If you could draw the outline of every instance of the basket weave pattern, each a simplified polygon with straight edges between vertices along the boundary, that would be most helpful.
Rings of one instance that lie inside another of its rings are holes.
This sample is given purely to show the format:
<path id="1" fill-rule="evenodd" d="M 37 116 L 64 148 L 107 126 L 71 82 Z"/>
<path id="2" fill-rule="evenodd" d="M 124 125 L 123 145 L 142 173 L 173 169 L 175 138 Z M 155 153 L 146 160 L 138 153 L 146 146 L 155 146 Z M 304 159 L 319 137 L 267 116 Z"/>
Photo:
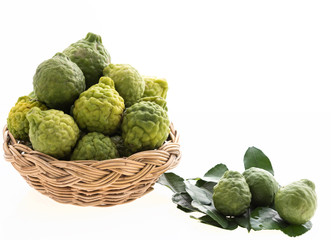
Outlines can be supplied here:
<path id="1" fill-rule="evenodd" d="M 28 183 L 31 186 L 43 194 L 48 196 L 58 202 L 82 206 L 111 206 L 126 203 L 134 200 L 153 190 L 152 186 L 164 172 L 175 167 L 179 163 L 181 156 L 178 134 L 171 123 L 169 139 L 159 149 L 139 152 L 126 158 L 120 158 L 100 161 L 92 160 L 82 160 L 70 161 L 58 160 L 48 155 L 33 150 L 29 147 L 17 141 L 8 130 L 6 125 L 3 130 L 3 135 L 4 141 L 3 146 L 5 159 L 10 162 L 13 166 Z"/>

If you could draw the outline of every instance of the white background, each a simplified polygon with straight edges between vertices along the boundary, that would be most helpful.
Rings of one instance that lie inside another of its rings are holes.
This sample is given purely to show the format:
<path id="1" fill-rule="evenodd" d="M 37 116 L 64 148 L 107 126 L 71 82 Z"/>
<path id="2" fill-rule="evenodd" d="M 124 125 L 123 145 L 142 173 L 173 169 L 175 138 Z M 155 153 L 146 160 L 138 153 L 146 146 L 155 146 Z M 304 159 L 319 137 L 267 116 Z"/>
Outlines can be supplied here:
<path id="1" fill-rule="evenodd" d="M 248 147 L 255 146 L 263 150 L 272 162 L 277 180 L 282 185 L 304 178 L 315 181 L 318 198 L 318 208 L 312 220 L 314 228 L 299 239 L 316 239 L 329 235 L 330 193 L 331 96 L 329 84 L 331 77 L 331 6 L 329 1 L 127 1 L 30 1 L 1 1 L 0 8 L 1 113 L 0 118 L 1 127 L 5 125 L 8 112 L 19 96 L 25 95 L 32 91 L 32 80 L 36 67 L 42 62 L 86 35 L 90 31 L 101 35 L 104 43 L 111 55 L 113 63 L 129 63 L 143 75 L 154 75 L 167 78 L 169 85 L 168 99 L 169 116 L 180 133 L 183 156 L 180 165 L 173 171 L 187 178 L 199 176 L 217 163 L 223 162 L 232 170 L 243 171 L 243 155 Z M 0 162 L 0 240 L 105 239 L 214 239 L 289 239 L 279 231 L 264 231 L 247 233 L 244 229 L 228 231 L 201 224 L 176 208 L 171 201 L 171 192 L 167 188 L 157 185 L 154 191 L 130 204 L 107 208 L 86 208 L 59 204 L 31 189 L 9 163 L 2 158 Z"/>

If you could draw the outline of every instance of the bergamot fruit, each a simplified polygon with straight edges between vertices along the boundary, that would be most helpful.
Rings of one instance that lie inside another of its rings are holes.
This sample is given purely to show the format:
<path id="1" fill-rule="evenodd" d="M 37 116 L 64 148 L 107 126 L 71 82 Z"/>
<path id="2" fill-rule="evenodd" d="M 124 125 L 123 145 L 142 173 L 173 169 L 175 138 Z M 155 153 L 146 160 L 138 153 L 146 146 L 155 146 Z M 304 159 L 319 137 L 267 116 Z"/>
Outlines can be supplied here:
<path id="1" fill-rule="evenodd" d="M 43 111 L 36 107 L 34 107 L 25 115 L 29 123 L 29 137 L 32 144 L 34 150 L 50 155 L 56 158 L 63 158 L 70 155 L 72 149 L 75 145 L 79 137 L 80 132 L 78 127 L 74 120 L 70 115 L 66 114 L 62 111 L 57 110 L 53 109 Z"/>
<path id="2" fill-rule="evenodd" d="M 145 87 L 145 83 L 140 75 L 137 70 L 128 64 L 110 64 L 104 69 L 103 74 L 109 77 L 114 81 L 116 89 L 123 98 L 125 102 L 125 106 L 128 107 L 132 105 L 138 101 L 142 96 L 144 92 Z"/>
<path id="3" fill-rule="evenodd" d="M 229 170 L 224 173 L 224 175 L 220 178 L 219 182 L 215 185 L 213 193 L 213 200 L 215 208 L 221 213 L 227 216 L 238 216 L 244 213 L 250 205 L 251 199 L 251 195 L 248 184 L 247 184 L 243 175 L 238 172 Z"/>
<path id="4" fill-rule="evenodd" d="M 79 98 L 75 102 L 73 109 L 73 116 L 81 130 L 85 130 L 89 132 L 100 132 L 107 135 L 110 135 L 116 132 L 120 125 L 121 118 L 125 107 L 123 99 L 113 87 L 113 81 L 108 77 L 101 77 L 99 83 L 94 85 L 87 90 L 80 94 Z"/>
<path id="5" fill-rule="evenodd" d="M 62 52 L 67 55 L 73 62 L 77 64 L 84 74 L 85 78 L 86 85 L 86 89 L 93 85 L 98 83 L 99 79 L 103 75 L 103 70 L 110 62 L 110 56 L 108 52 L 103 45 L 102 42 L 101 36 L 92 33 L 88 33 L 85 38 L 78 41 L 72 44 Z"/>
<path id="6" fill-rule="evenodd" d="M 38 100 L 36 95 L 35 94 L 33 90 L 32 92 L 29 92 L 31 93 L 27 96 L 30 97 L 31 99 L 35 99 Z"/>
<path id="7" fill-rule="evenodd" d="M 14 107 L 12 107 L 9 113 L 7 120 L 7 125 L 8 129 L 15 139 L 23 140 L 25 141 L 29 140 L 29 123 L 26 117 L 27 112 L 34 107 L 38 107 L 42 110 L 46 110 L 48 108 L 43 103 L 28 96 L 23 96 L 18 99 Z"/>
<path id="8" fill-rule="evenodd" d="M 87 134 L 80 139 L 75 147 L 71 156 L 71 160 L 100 160 L 111 159 L 119 157 L 119 155 L 115 145 L 111 140 L 110 137 L 104 135 L 104 134 L 96 132 L 92 132 Z"/>
<path id="9" fill-rule="evenodd" d="M 144 97 L 149 97 L 158 96 L 163 98 L 166 99 L 168 88 L 168 84 L 166 80 L 167 79 L 161 78 L 145 76 L 142 76 L 142 77 L 145 82 L 145 90 L 143 96 Z"/>
<path id="10" fill-rule="evenodd" d="M 115 144 L 116 148 L 118 151 L 120 157 L 127 157 L 131 155 L 131 151 L 124 145 L 124 141 L 122 137 L 123 136 L 117 135 L 115 135 L 111 137 L 112 142 Z"/>
<path id="11" fill-rule="evenodd" d="M 62 53 L 57 53 L 54 57 L 41 63 L 37 68 L 36 72 L 33 79 L 34 92 L 38 99 L 46 104 L 49 108 L 53 108 L 68 111 L 70 107 L 78 97 L 80 93 L 85 90 L 85 82 L 83 73 L 79 67 L 66 56 Z"/>
<path id="12" fill-rule="evenodd" d="M 166 100 L 163 98 L 159 96 L 153 96 L 151 97 L 144 97 L 138 100 L 138 102 L 146 101 L 153 102 L 157 104 L 167 111 L 168 111 L 167 104 Z"/>
<path id="13" fill-rule="evenodd" d="M 170 130 L 169 125 L 169 121 L 167 113 L 164 109 L 155 103 L 146 101 L 142 101 L 135 104 L 125 110 L 121 127 L 125 146 L 131 151 L 134 152 L 159 148 L 164 142 L 167 138 L 169 134 Z"/>
<path id="14" fill-rule="evenodd" d="M 286 186 L 280 188 L 276 195 L 275 200 L 275 208 L 281 217 L 289 223 L 298 225 L 305 223 L 310 220 L 313 216 L 315 212 L 317 205 L 317 199 L 315 191 L 315 187 L 314 183 L 306 179 L 302 179 L 302 180 L 294 182 Z"/>
<path id="15" fill-rule="evenodd" d="M 251 203 L 255 206 L 269 206 L 273 203 L 276 192 L 277 194 L 278 188 L 278 184 L 273 175 L 267 171 L 263 169 L 252 167 L 244 171 L 243 175 L 245 178 L 247 183 L 248 183 L 252 197 Z"/>
<path id="16" fill-rule="evenodd" d="M 99 83 L 101 80 L 101 82 L 105 82 L 105 84 L 106 84 L 112 88 L 112 89 L 116 90 L 115 87 L 114 81 L 110 78 L 108 77 L 103 76 L 99 79 Z"/>

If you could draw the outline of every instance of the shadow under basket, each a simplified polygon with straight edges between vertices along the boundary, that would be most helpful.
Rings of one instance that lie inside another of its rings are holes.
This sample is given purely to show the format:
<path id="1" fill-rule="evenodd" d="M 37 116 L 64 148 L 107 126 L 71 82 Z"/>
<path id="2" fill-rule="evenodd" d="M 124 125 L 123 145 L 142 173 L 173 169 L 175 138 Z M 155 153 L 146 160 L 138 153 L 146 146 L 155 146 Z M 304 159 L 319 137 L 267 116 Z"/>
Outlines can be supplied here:
<path id="1" fill-rule="evenodd" d="M 181 154 L 179 142 L 179 135 L 171 123 L 169 138 L 159 149 L 139 152 L 132 155 L 126 158 L 119 158 L 99 161 L 95 160 L 82 160 L 68 161 L 56 159 L 50 156 L 34 150 L 16 140 L 5 126 L 3 130 L 3 135 L 4 141 L 3 146 L 5 159 L 10 162 L 13 166 L 28 183 L 28 184 L 41 193 L 60 203 L 70 204 L 82 206 L 95 206 L 106 207 L 130 202 L 140 197 L 153 190 L 153 186 L 160 176 L 165 172 L 177 166 L 181 158 Z"/>

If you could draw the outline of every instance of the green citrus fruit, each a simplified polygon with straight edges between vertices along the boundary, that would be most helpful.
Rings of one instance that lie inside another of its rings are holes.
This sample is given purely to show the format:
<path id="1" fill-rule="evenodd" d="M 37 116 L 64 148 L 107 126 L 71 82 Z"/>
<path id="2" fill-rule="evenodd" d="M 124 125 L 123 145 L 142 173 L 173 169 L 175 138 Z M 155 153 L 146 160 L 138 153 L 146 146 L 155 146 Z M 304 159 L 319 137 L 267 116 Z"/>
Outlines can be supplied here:
<path id="1" fill-rule="evenodd" d="M 108 77 L 101 77 L 99 83 L 94 85 L 87 90 L 80 94 L 79 98 L 75 101 L 73 109 L 73 116 L 81 130 L 85 130 L 89 132 L 100 132 L 104 134 L 109 135 L 115 133 L 120 126 L 122 115 L 125 107 L 123 99 L 113 87 L 113 81 Z"/>
<path id="2" fill-rule="evenodd" d="M 70 107 L 78 97 L 80 93 L 85 90 L 85 82 L 83 73 L 78 66 L 62 53 L 57 53 L 54 57 L 50 59 L 45 61 L 38 66 L 35 74 L 33 78 L 34 93 L 40 101 L 45 103 L 49 108 L 52 108 L 69 111 Z"/>
<path id="3" fill-rule="evenodd" d="M 103 70 L 110 62 L 110 56 L 108 52 L 103 45 L 102 42 L 101 36 L 93 33 L 88 33 L 85 38 L 78 41 L 72 44 L 62 52 L 67 55 L 73 62 L 77 64 L 84 74 L 86 85 L 86 89 L 93 85 L 98 83 L 99 79 L 103 75 Z"/>
<path id="4" fill-rule="evenodd" d="M 119 155 L 115 145 L 108 136 L 105 136 L 104 134 L 96 132 L 92 132 L 87 134 L 80 139 L 75 147 L 71 156 L 71 160 L 100 160 L 111 159 L 119 157 Z"/>
<path id="5" fill-rule="evenodd" d="M 103 71 L 104 75 L 110 77 L 114 81 L 116 89 L 123 98 L 125 103 L 125 106 L 128 107 L 132 105 L 138 101 L 142 96 L 144 92 L 145 87 L 145 83 L 140 75 L 137 70 L 128 64 L 110 64 Z"/>
<path id="6" fill-rule="evenodd" d="M 157 96 L 153 96 L 151 97 L 144 97 L 138 100 L 138 102 L 147 101 L 153 102 L 157 104 L 167 111 L 168 111 L 167 104 L 166 100 L 164 98 Z"/>
<path id="7" fill-rule="evenodd" d="M 244 171 L 243 175 L 245 178 L 247 183 L 248 183 L 252 196 L 252 205 L 257 206 L 269 206 L 273 203 L 275 195 L 278 190 L 278 184 L 273 175 L 267 171 L 263 169 L 252 167 Z"/>
<path id="8" fill-rule="evenodd" d="M 213 195 L 213 200 L 215 208 L 221 213 L 227 216 L 238 216 L 244 213 L 250 205 L 251 199 L 251 195 L 248 184 L 246 182 L 244 177 L 239 172 L 228 170 L 224 174 L 220 179 L 216 186 L 215 184 Z"/>
<path id="9" fill-rule="evenodd" d="M 122 136 L 124 140 L 125 145 L 130 151 L 135 152 L 143 150 L 147 150 L 159 148 L 164 142 L 167 138 L 169 134 L 170 130 L 169 126 L 170 124 L 167 113 L 163 108 L 156 104 L 152 102 L 143 101 L 135 104 L 125 110 L 121 127 L 122 129 Z"/>
<path id="10" fill-rule="evenodd" d="M 302 180 L 294 182 L 286 186 L 280 188 L 276 195 L 275 200 L 275 207 L 277 211 L 282 218 L 288 222 L 292 224 L 301 224 L 305 223 L 310 220 L 313 216 L 315 212 L 317 205 L 317 199 L 315 191 L 315 187 L 314 183 L 306 179 L 302 179 Z"/>
<path id="11" fill-rule="evenodd" d="M 149 97 L 158 96 L 164 98 L 162 99 L 166 99 L 168 88 L 168 84 L 166 80 L 167 79 L 161 78 L 145 76 L 142 76 L 142 77 L 145 82 L 145 90 L 143 96 L 144 97 Z"/>
<path id="12" fill-rule="evenodd" d="M 50 155 L 57 158 L 63 158 L 69 155 L 72 149 L 75 145 L 78 139 L 79 135 L 79 129 L 77 125 L 71 116 L 66 114 L 61 111 L 52 109 L 50 110 L 43 111 L 36 107 L 34 107 L 25 115 L 29 123 L 29 137 L 32 144 L 34 150 Z"/>
<path id="13" fill-rule="evenodd" d="M 47 108 L 44 104 L 39 101 L 28 96 L 23 96 L 18 99 L 14 107 L 12 107 L 9 113 L 7 120 L 7 125 L 8 129 L 15 139 L 24 140 L 26 141 L 29 140 L 29 123 L 26 117 L 27 112 L 34 107 L 38 107 L 42 110 L 46 110 Z"/>

